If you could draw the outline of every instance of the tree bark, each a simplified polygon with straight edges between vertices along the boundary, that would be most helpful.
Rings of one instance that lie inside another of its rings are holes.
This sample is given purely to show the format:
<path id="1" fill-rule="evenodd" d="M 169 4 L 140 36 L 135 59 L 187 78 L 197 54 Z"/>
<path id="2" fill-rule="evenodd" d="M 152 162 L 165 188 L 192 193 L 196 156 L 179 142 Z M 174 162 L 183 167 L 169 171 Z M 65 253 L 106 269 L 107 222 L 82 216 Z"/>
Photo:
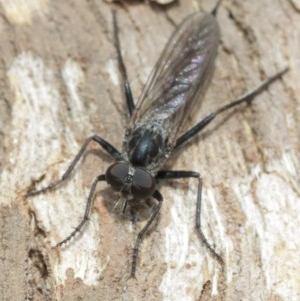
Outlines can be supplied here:
<path id="1" fill-rule="evenodd" d="M 213 3 L 182 1 L 164 7 L 147 3 L 115 5 L 96 0 L 34 1 L 20 2 L 13 0 L 1 3 L 1 63 L 0 74 L 2 86 L 0 102 L 1 232 L 1 300 L 198 300 L 299 300 L 300 248 L 300 180 L 299 111 L 300 107 L 299 14 L 296 1 L 272 0 L 251 1 L 223 0 L 218 10 L 217 19 L 221 29 L 221 41 L 213 79 L 202 106 L 193 122 L 259 85 L 262 81 L 289 66 L 289 72 L 258 96 L 250 106 L 243 105 L 221 116 L 201 134 L 169 160 L 166 167 L 175 170 L 192 170 L 201 172 L 203 179 L 202 213 L 201 218 L 203 231 L 218 253 L 222 254 L 225 264 L 222 268 L 200 243 L 195 230 L 195 219 L 197 184 L 195 180 L 176 180 L 159 185 L 164 201 L 158 220 L 143 240 L 139 253 L 136 278 L 130 278 L 132 248 L 138 232 L 146 222 L 150 204 L 145 203 L 138 220 L 134 225 L 128 216 L 122 217 L 113 210 L 116 197 L 104 182 L 98 185 L 90 220 L 78 236 L 61 248 L 51 248 L 73 231 L 84 214 L 86 201 L 93 179 L 104 172 L 113 161 L 99 146 L 92 143 L 69 179 L 57 189 L 32 198 L 25 198 L 27 189 L 44 187 L 61 176 L 88 137 L 96 133 L 121 150 L 127 117 L 112 30 L 112 8 L 117 11 L 122 51 L 134 94 L 137 100 L 150 72 L 170 35 L 183 18 L 196 10 L 211 11 Z"/>

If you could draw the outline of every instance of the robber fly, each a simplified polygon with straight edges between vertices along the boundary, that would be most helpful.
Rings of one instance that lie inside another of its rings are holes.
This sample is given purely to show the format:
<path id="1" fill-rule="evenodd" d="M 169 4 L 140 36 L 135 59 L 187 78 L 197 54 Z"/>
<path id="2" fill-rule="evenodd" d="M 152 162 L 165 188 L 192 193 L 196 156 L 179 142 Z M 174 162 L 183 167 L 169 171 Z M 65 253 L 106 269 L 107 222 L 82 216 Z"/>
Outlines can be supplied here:
<path id="1" fill-rule="evenodd" d="M 152 198 L 157 201 L 145 226 L 138 234 L 133 251 L 131 275 L 135 276 L 139 246 L 145 233 L 157 216 L 163 203 L 163 197 L 156 187 L 157 180 L 184 178 L 196 178 L 198 182 L 198 191 L 196 205 L 196 228 L 200 238 L 212 256 L 222 263 L 222 258 L 208 242 L 201 229 L 200 219 L 202 184 L 201 176 L 198 172 L 190 171 L 176 171 L 162 170 L 161 168 L 172 153 L 203 129 L 219 114 L 239 104 L 249 102 L 257 95 L 285 73 L 287 68 L 265 81 L 256 89 L 249 93 L 209 114 L 185 133 L 182 132 L 183 126 L 192 109 L 198 111 L 206 89 L 211 79 L 220 37 L 220 31 L 214 14 L 195 13 L 187 17 L 178 27 L 169 40 L 153 70 L 137 103 L 134 102 L 125 67 L 121 54 L 116 17 L 113 12 L 114 34 L 119 65 L 124 84 L 124 88 L 130 120 L 126 130 L 122 151 L 118 151 L 115 147 L 101 137 L 94 135 L 87 139 L 61 179 L 40 190 L 29 191 L 27 196 L 34 196 L 54 188 L 66 180 L 82 156 L 91 141 L 95 141 L 109 154 L 114 158 L 115 162 L 109 166 L 105 173 L 100 175 L 93 181 L 87 201 L 84 215 L 80 223 L 69 236 L 57 244 L 58 247 L 67 242 L 79 232 L 88 219 L 91 211 L 95 190 L 98 182 L 106 181 L 111 188 L 119 193 L 118 208 L 124 213 L 127 207 L 135 205 L 145 198 Z"/>

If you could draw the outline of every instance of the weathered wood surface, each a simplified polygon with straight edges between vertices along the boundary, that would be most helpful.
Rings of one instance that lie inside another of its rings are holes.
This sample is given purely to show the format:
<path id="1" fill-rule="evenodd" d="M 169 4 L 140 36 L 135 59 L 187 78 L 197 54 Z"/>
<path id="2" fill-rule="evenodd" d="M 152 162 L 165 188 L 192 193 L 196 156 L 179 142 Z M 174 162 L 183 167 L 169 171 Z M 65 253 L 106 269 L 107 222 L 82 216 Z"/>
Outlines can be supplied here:
<path id="1" fill-rule="evenodd" d="M 123 52 L 135 96 L 138 96 L 149 73 L 176 24 L 194 10 L 210 10 L 214 5 L 209 1 L 182 1 L 167 7 L 151 6 L 145 2 L 118 8 L 99 0 L 81 1 L 10 0 L 1 2 L 0 34 L 1 76 L 0 116 L 1 254 L 1 300 L 209 300 L 299 300 L 300 251 L 300 176 L 299 137 L 300 111 L 300 17 L 296 2 L 281 0 L 243 1 L 223 0 L 217 17 L 221 26 L 222 38 L 213 81 L 198 117 L 202 116 L 257 85 L 263 80 L 288 65 L 290 69 L 289 73 L 258 97 L 250 107 L 242 107 L 221 117 L 167 165 L 173 168 L 201 171 L 204 180 L 203 203 L 203 230 L 225 260 L 224 272 L 201 245 L 194 231 L 196 184 L 193 180 L 175 181 L 161 187 L 165 200 L 157 226 L 143 242 L 141 247 L 136 279 L 130 279 L 131 249 L 137 233 L 145 221 L 138 222 L 135 229 L 128 219 L 121 219 L 113 213 L 111 203 L 114 197 L 104 183 L 99 186 L 91 220 L 82 233 L 65 248 L 55 250 L 50 247 L 67 236 L 83 215 L 86 198 L 93 178 L 106 170 L 112 160 L 94 143 L 68 182 L 57 190 L 35 198 L 25 200 L 24 195 L 30 185 L 44 186 L 61 175 L 87 137 L 97 133 L 120 149 L 126 121 L 125 106 L 121 91 L 112 33 L 111 10 L 117 8 Z"/>

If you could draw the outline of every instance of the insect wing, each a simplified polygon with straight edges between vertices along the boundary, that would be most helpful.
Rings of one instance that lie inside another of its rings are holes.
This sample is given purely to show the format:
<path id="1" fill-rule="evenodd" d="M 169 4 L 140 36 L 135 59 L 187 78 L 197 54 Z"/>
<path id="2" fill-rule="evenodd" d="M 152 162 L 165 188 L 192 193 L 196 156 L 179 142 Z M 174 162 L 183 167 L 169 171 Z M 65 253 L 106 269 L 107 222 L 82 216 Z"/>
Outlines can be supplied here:
<path id="1" fill-rule="evenodd" d="M 218 25 L 214 17 L 209 14 L 195 13 L 184 20 L 171 37 L 166 46 L 161 56 L 155 66 L 140 97 L 134 114 L 132 118 L 131 126 L 134 127 L 143 123 L 156 122 L 160 124 L 167 132 L 170 144 L 173 144 L 179 132 L 180 127 L 188 116 L 190 110 L 194 105 L 196 101 L 201 101 L 212 75 L 214 62 L 217 52 L 220 34 Z"/>

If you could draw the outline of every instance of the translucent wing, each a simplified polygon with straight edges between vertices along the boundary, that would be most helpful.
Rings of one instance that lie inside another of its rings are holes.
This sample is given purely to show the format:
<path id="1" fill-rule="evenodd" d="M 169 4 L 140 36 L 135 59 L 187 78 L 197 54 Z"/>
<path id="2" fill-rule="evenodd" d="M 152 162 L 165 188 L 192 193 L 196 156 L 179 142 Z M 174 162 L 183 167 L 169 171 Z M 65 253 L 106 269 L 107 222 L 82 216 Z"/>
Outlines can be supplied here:
<path id="1" fill-rule="evenodd" d="M 167 131 L 169 143 L 172 145 L 178 134 L 180 127 L 188 116 L 191 108 L 198 102 L 199 106 L 207 85 L 210 81 L 219 42 L 219 28 L 213 15 L 196 13 L 184 20 L 171 37 L 149 78 L 142 94 L 138 101 L 137 106 L 131 121 L 131 128 L 151 122 L 155 122 L 159 124 Z"/>

